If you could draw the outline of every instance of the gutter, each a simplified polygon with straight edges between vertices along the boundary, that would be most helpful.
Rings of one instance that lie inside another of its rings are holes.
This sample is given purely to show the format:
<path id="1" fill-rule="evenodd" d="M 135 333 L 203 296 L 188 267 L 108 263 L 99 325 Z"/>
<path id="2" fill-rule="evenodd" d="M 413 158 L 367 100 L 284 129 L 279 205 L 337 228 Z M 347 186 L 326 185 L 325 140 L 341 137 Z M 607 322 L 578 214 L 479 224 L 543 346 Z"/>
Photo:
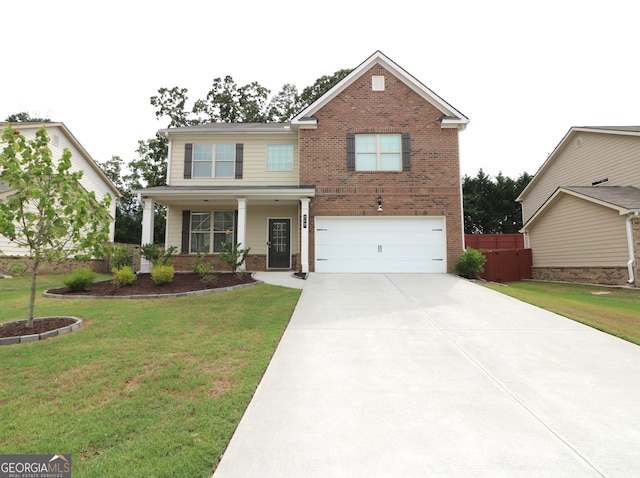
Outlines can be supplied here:
<path id="1" fill-rule="evenodd" d="M 626 228 L 628 244 L 629 260 L 627 263 L 628 272 L 629 276 L 628 284 L 635 284 L 635 279 L 633 266 L 635 259 L 635 254 L 633 240 L 632 219 L 639 216 L 639 211 L 635 211 L 628 214 L 626 220 Z"/>

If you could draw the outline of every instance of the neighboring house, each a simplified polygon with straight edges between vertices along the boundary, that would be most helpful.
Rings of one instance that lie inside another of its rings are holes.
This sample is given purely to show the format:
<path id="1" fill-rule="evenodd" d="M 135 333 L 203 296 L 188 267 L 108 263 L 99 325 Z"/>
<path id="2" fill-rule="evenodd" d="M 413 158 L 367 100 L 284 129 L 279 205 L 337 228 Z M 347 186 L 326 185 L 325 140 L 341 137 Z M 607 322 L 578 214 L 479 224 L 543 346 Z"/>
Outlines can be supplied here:
<path id="1" fill-rule="evenodd" d="M 637 284 L 640 270 L 640 127 L 572 127 L 517 199 L 522 205 L 525 240 L 533 252 L 533 279 L 594 283 L 614 285 Z"/>
<path id="2" fill-rule="evenodd" d="M 463 251 L 463 237 L 458 132 L 466 127 L 467 118 L 378 50 L 329 91 L 287 123 L 219 123 L 160 130 L 169 140 L 168 185 L 140 190 L 144 203 L 142 244 L 153 242 L 153 214 L 155 202 L 167 207 L 166 247 L 175 246 L 185 254 L 221 252 L 221 242 L 233 242 L 252 249 L 245 265 L 247 270 L 293 270 L 323 272 L 451 272 L 457 256 Z M 175 257 L 177 267 L 182 267 L 189 256 Z M 144 261 L 141 271 L 148 271 L 150 266 Z"/>
<path id="3" fill-rule="evenodd" d="M 71 133 L 63 123 L 59 122 L 39 123 L 12 123 L 11 127 L 19 132 L 28 140 L 35 139 L 38 130 L 45 126 L 50 139 L 49 147 L 54 158 L 61 158 L 65 148 L 69 149 L 72 155 L 72 171 L 82 170 L 84 173 L 80 183 L 86 190 L 95 192 L 97 200 L 102 200 L 106 195 L 110 195 L 112 199 L 110 207 L 112 220 L 110 227 L 110 240 L 113 241 L 115 228 L 115 221 L 116 199 L 121 196 L 117 189 L 75 137 Z M 27 249 L 19 247 L 4 237 L 0 235 L 0 250 L 3 256 L 21 256 L 27 253 Z M 0 183 L 0 200 L 12 193 L 6 184 Z"/>

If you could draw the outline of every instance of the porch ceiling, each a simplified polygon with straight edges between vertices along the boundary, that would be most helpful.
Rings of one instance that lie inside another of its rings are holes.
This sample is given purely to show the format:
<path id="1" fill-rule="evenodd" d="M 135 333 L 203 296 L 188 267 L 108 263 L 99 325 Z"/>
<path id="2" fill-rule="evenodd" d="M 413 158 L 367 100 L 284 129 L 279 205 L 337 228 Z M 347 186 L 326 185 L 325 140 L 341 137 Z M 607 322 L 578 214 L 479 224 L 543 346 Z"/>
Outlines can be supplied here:
<path id="1" fill-rule="evenodd" d="M 315 196 L 315 186 L 304 187 L 264 187 L 260 186 L 250 187 L 200 186 L 162 186 L 160 187 L 148 188 L 137 191 L 139 197 L 152 199 L 162 205 L 169 206 L 188 205 L 210 203 L 234 203 L 240 198 L 245 198 L 251 204 L 297 203 L 301 198 L 310 198 Z"/>

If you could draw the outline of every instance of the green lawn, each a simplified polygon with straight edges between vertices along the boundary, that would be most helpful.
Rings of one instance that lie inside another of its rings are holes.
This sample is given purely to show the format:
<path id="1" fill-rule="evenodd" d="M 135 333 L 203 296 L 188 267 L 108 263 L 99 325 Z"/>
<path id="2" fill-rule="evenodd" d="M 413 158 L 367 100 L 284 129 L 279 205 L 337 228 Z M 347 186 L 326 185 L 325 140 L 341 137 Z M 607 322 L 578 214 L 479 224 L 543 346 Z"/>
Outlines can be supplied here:
<path id="1" fill-rule="evenodd" d="M 37 298 L 35 316 L 70 315 L 82 318 L 85 326 L 73 333 L 39 342 L 0 347 L 0 372 L 2 379 L 0 390 L 0 454 L 26 453 L 53 454 L 72 453 L 73 475 L 80 477 L 208 477 L 217 464 L 256 388 L 291 316 L 300 294 L 297 290 L 262 284 L 234 291 L 173 299 L 145 300 L 66 300 Z M 19 277 L 0 280 L 0 323 L 26 318 L 29 277 Z M 40 276 L 38 290 L 62 286 L 63 276 Z"/>
<path id="2" fill-rule="evenodd" d="M 488 284 L 483 285 L 502 293 L 559 314 L 634 343 L 640 345 L 640 290 L 601 287 L 572 284 L 530 281 L 507 283 L 503 286 Z"/>

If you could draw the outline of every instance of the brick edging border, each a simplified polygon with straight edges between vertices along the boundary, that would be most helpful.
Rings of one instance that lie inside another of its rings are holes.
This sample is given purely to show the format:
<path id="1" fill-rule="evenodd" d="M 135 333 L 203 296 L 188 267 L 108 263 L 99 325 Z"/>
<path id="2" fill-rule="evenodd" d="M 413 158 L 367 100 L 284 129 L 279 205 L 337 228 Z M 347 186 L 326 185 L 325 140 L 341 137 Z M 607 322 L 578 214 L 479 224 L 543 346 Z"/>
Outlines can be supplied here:
<path id="1" fill-rule="evenodd" d="M 0 338 L 0 346 L 39 341 L 40 340 L 44 340 L 48 338 L 67 334 L 75 331 L 81 327 L 83 323 L 82 319 L 70 316 L 54 316 L 50 317 L 43 317 L 34 319 L 34 323 L 36 321 L 50 319 L 71 319 L 76 321 L 72 324 L 61 328 L 38 334 L 13 337 Z M 7 324 L 26 322 L 26 320 L 20 320 L 1 324 L 0 327 Z"/>

